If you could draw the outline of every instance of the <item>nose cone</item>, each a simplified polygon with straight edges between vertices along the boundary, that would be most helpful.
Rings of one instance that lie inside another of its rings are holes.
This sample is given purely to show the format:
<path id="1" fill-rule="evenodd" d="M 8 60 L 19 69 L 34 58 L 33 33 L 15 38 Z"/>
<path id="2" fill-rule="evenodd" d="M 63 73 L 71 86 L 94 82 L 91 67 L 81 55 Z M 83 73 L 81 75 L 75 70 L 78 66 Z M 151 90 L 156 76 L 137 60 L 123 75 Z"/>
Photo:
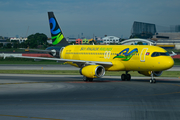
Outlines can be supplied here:
<path id="1" fill-rule="evenodd" d="M 165 67 L 166 65 L 166 69 L 171 69 L 169 68 L 173 67 L 174 63 L 174 59 L 173 61 L 172 57 L 170 57 L 164 61 L 166 61 Z"/>

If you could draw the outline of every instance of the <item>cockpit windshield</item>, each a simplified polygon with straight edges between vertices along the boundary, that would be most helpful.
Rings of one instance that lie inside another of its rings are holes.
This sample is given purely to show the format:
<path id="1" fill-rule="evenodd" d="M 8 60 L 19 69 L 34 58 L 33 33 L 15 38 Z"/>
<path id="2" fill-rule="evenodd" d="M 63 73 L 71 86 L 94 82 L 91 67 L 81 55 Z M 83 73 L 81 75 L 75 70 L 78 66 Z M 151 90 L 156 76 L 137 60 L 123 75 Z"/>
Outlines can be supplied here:
<path id="1" fill-rule="evenodd" d="M 167 52 L 155 52 L 153 53 L 152 53 L 151 57 L 164 56 L 169 56 L 169 53 Z"/>

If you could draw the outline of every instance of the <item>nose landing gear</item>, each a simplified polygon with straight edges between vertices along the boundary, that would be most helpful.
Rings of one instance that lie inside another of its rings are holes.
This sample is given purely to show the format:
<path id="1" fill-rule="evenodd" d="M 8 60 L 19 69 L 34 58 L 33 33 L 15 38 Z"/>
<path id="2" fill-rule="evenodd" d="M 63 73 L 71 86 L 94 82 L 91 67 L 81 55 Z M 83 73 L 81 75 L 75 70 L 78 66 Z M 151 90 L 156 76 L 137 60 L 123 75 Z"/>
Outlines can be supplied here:
<path id="1" fill-rule="evenodd" d="M 151 76 L 150 83 L 156 83 L 156 81 L 153 75 L 153 72 L 151 70 Z"/>

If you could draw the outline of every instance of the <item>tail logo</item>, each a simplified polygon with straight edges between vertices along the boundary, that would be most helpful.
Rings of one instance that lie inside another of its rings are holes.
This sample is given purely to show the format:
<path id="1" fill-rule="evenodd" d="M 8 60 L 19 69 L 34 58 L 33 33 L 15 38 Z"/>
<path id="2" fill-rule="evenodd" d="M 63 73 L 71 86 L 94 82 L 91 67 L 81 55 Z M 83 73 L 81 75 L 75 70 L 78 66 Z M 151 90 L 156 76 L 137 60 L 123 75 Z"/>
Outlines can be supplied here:
<path id="1" fill-rule="evenodd" d="M 137 53 L 138 53 L 138 49 L 136 48 L 129 52 L 129 48 L 127 48 L 123 50 L 119 54 L 117 54 L 118 55 L 113 58 L 114 59 L 114 58 L 121 58 L 123 61 L 127 61 L 130 60 L 132 56 Z M 128 53 L 129 52 L 129 53 Z"/>
<path id="2" fill-rule="evenodd" d="M 59 43 L 64 37 L 59 27 L 57 30 L 55 30 L 56 26 L 56 22 L 54 18 L 50 18 L 49 21 L 50 24 L 51 22 L 52 26 L 51 30 L 52 38 L 52 42 L 53 40 L 52 44 L 55 45 Z"/>

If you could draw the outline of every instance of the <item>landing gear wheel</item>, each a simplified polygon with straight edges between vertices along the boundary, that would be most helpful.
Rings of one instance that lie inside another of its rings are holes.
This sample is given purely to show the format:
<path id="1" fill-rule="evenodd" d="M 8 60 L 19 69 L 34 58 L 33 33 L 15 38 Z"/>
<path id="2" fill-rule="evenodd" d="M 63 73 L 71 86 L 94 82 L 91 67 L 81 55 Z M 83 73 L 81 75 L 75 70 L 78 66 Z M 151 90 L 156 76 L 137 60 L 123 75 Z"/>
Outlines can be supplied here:
<path id="1" fill-rule="evenodd" d="M 83 81 L 87 82 L 88 81 L 92 82 L 93 80 L 93 78 L 89 78 L 85 76 L 83 76 Z"/>
<path id="2" fill-rule="evenodd" d="M 128 74 L 126 76 L 127 81 L 130 81 L 131 80 L 131 76 L 132 75 Z"/>
<path id="3" fill-rule="evenodd" d="M 156 83 L 156 79 L 155 81 L 152 70 L 151 72 L 151 76 L 150 83 Z"/>
<path id="4" fill-rule="evenodd" d="M 153 83 L 153 80 L 150 79 L 150 83 Z"/>
<path id="5" fill-rule="evenodd" d="M 93 80 L 93 78 L 88 78 L 89 82 L 92 82 Z"/>
<path id="6" fill-rule="evenodd" d="M 126 80 L 129 81 L 131 80 L 131 75 L 127 73 L 129 72 L 127 71 L 126 70 L 126 74 L 122 74 L 121 76 L 121 80 L 124 81 Z"/>
<path id="7" fill-rule="evenodd" d="M 121 80 L 124 81 L 126 80 L 126 75 L 124 74 L 121 75 Z"/>
<path id="8" fill-rule="evenodd" d="M 149 83 L 156 83 L 156 80 L 154 79 L 149 81 L 151 82 Z"/>
<path id="9" fill-rule="evenodd" d="M 84 75 L 83 77 L 83 81 L 85 81 L 86 83 L 87 79 Z"/>

